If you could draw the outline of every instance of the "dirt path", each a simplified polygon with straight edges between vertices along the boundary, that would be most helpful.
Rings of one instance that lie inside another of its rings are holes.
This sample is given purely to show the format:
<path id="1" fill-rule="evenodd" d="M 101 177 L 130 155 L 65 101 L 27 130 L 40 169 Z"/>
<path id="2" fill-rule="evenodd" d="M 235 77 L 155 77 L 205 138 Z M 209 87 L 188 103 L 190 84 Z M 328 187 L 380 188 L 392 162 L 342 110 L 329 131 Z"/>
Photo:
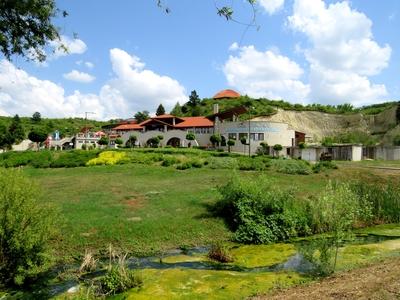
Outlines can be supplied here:
<path id="1" fill-rule="evenodd" d="M 380 263 L 347 272 L 339 273 L 331 277 L 305 285 L 276 291 L 269 294 L 253 298 L 258 300 L 265 299 L 297 299 L 295 300 L 305 299 L 309 300 L 314 299 L 388 299 L 400 299 L 400 258 L 396 258 Z"/>

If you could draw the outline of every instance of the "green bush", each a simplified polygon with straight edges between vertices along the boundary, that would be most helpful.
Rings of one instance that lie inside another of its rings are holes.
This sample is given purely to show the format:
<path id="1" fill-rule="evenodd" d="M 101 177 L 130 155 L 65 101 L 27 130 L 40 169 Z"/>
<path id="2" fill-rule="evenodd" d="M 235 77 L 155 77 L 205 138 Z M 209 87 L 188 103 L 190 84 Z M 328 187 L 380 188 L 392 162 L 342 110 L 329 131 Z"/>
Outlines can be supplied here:
<path id="1" fill-rule="evenodd" d="M 128 290 L 133 288 L 142 286 L 143 282 L 142 278 L 136 274 L 135 270 L 130 270 L 125 267 L 117 266 L 113 266 L 109 271 L 108 269 L 105 276 L 101 280 L 101 287 L 103 294 L 108 295 L 114 295 Z"/>
<path id="2" fill-rule="evenodd" d="M 221 243 L 212 244 L 207 256 L 211 259 L 219 262 L 224 263 L 232 262 L 233 260 L 233 258 L 229 250 L 229 248 Z"/>
<path id="3" fill-rule="evenodd" d="M 312 171 L 315 173 L 319 173 L 326 170 L 331 169 L 338 169 L 338 167 L 334 162 L 330 161 L 319 161 L 319 162 L 313 165 L 312 167 Z"/>
<path id="4" fill-rule="evenodd" d="M 21 285 L 29 278 L 33 278 L 41 272 L 44 272 L 49 262 L 49 252 L 48 243 L 55 233 L 54 229 L 60 226 L 55 224 L 54 211 L 38 202 L 39 194 L 39 188 L 21 175 L 21 173 L 15 170 L 0 170 L 0 171 L 0 282 L 4 284 L 12 284 Z"/>
<path id="5" fill-rule="evenodd" d="M 174 165 L 180 162 L 176 157 L 172 156 L 165 156 L 163 159 L 162 163 L 161 165 L 166 167 Z"/>
<path id="6" fill-rule="evenodd" d="M 292 174 L 307 175 L 312 173 L 312 170 L 310 166 L 307 162 L 301 160 L 289 159 L 277 159 L 271 161 L 272 163 L 273 168 L 278 172 L 288 174 Z"/>
<path id="7" fill-rule="evenodd" d="M 269 166 L 269 159 L 260 159 L 256 157 L 252 158 L 246 157 L 241 157 L 237 158 L 238 165 L 238 169 L 241 170 L 250 170 L 261 171 L 267 169 Z"/>
<path id="8" fill-rule="evenodd" d="M 284 241 L 292 237 L 309 233 L 308 219 L 306 212 L 306 206 L 302 205 L 295 198 L 294 190 L 281 190 L 276 188 L 264 177 L 260 177 L 251 180 L 247 179 L 241 179 L 235 176 L 224 186 L 220 187 L 219 191 L 221 195 L 221 199 L 216 204 L 216 212 L 226 220 L 235 232 L 234 237 L 237 242 L 260 244 Z"/>
<path id="9" fill-rule="evenodd" d="M 390 183 L 381 184 L 362 181 L 358 181 L 351 183 L 350 188 L 357 196 L 362 206 L 371 206 L 371 214 L 370 223 L 400 223 L 400 184 Z M 368 221 L 367 217 L 362 221 Z"/>
<path id="10" fill-rule="evenodd" d="M 208 160 L 208 166 L 212 169 L 236 169 L 238 165 L 237 162 L 238 161 L 234 158 L 228 157 L 210 157 Z"/>
<path id="11" fill-rule="evenodd" d="M 100 152 L 95 150 L 93 151 L 76 150 L 72 150 L 70 151 L 66 151 L 59 153 L 58 157 L 53 160 L 50 165 L 50 167 L 55 168 L 60 168 L 65 167 L 69 168 L 72 167 L 77 167 L 86 166 L 86 163 L 90 160 L 97 157 L 96 156 Z"/>
<path id="12" fill-rule="evenodd" d="M 176 166 L 176 169 L 180 170 L 184 170 L 192 168 L 192 163 L 189 161 L 185 161 L 187 162 L 184 162 Z"/>

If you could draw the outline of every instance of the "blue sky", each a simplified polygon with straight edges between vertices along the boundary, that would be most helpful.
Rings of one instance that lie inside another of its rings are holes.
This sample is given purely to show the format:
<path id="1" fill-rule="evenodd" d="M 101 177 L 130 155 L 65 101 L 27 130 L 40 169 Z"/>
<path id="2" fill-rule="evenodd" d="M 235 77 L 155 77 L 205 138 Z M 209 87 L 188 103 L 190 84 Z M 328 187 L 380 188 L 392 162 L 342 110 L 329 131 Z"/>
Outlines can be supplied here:
<path id="1" fill-rule="evenodd" d="M 58 0 L 58 8 L 68 11 L 69 17 L 54 20 L 60 27 L 64 43 L 70 48 L 70 53 L 50 53 L 55 46 L 50 46 L 48 60 L 43 65 L 16 57 L 10 62 L 0 61 L 0 115 L 30 115 L 37 110 L 49 117 L 82 116 L 85 111 L 93 111 L 97 119 L 129 117 L 139 110 L 154 111 L 160 102 L 169 109 L 178 101 L 182 104 L 194 88 L 201 97 L 211 97 L 221 89 L 232 88 L 250 96 L 286 100 L 291 102 L 337 104 L 348 102 L 357 106 L 391 100 L 400 100 L 400 63 L 398 51 L 400 47 L 398 35 L 400 12 L 400 2 L 396 0 L 379 1 L 375 0 L 334 1 L 312 0 L 259 0 L 256 7 L 258 30 L 234 23 L 217 16 L 213 0 L 193 1 L 166 0 L 162 2 L 172 10 L 168 15 L 156 6 L 156 0 L 140 0 L 134 1 Z M 245 23 L 252 19 L 252 10 L 245 0 L 228 1 L 216 0 L 217 5 L 233 4 L 235 18 Z"/>

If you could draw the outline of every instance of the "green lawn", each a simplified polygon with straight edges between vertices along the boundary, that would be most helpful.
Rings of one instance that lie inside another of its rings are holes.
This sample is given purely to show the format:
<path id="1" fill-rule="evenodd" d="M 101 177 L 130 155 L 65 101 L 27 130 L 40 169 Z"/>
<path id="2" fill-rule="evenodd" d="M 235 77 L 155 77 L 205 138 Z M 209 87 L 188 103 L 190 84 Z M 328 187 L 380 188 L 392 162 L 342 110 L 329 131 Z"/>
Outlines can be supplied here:
<path id="1" fill-rule="evenodd" d="M 139 164 L 59 169 L 43 169 L 25 168 L 24 172 L 43 187 L 42 201 L 49 202 L 59 211 L 62 219 L 60 240 L 54 242 L 59 254 L 64 257 L 82 255 L 87 247 L 95 250 L 106 249 L 110 243 L 136 254 L 150 254 L 182 246 L 192 246 L 209 244 L 216 240 L 228 240 L 231 234 L 222 220 L 210 215 L 208 208 L 218 197 L 217 187 L 227 181 L 234 171 L 230 170 L 204 168 L 181 171 L 174 168 Z M 330 171 L 326 173 L 307 175 L 290 175 L 277 173 L 272 171 L 256 172 L 248 172 L 240 171 L 240 176 L 268 176 L 276 185 L 297 187 L 299 197 L 314 194 L 323 189 L 328 180 L 360 177 L 350 169 Z"/>

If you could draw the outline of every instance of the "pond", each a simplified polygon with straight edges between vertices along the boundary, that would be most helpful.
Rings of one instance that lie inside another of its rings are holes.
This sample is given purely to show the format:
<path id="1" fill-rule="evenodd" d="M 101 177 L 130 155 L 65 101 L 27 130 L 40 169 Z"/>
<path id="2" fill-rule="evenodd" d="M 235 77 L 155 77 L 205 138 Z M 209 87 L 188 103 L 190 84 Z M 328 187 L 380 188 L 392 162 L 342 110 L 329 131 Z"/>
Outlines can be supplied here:
<path id="1" fill-rule="evenodd" d="M 135 269 L 142 275 L 144 282 L 143 288 L 132 290 L 122 295 L 131 299 L 147 299 L 156 297 L 158 299 L 185 299 L 189 298 L 202 299 L 241 299 L 258 293 L 262 293 L 277 287 L 285 287 L 311 280 L 315 265 L 304 257 L 299 249 L 316 238 L 307 238 L 284 244 L 260 245 L 231 245 L 230 250 L 234 258 L 233 262 L 224 264 L 212 261 L 207 258 L 209 247 L 200 247 L 182 250 L 176 249 L 169 251 L 161 256 L 134 258 L 129 259 L 127 263 L 130 268 Z M 376 234 L 369 234 L 365 231 L 348 241 L 340 248 L 337 269 L 342 270 L 360 265 L 378 259 L 392 255 L 400 254 L 400 236 L 379 234 L 374 228 Z M 70 287 L 78 285 L 75 280 L 52 286 L 50 292 L 53 297 L 62 296 Z M 81 279 L 95 278 L 104 274 L 104 270 L 99 270 L 81 277 Z"/>

